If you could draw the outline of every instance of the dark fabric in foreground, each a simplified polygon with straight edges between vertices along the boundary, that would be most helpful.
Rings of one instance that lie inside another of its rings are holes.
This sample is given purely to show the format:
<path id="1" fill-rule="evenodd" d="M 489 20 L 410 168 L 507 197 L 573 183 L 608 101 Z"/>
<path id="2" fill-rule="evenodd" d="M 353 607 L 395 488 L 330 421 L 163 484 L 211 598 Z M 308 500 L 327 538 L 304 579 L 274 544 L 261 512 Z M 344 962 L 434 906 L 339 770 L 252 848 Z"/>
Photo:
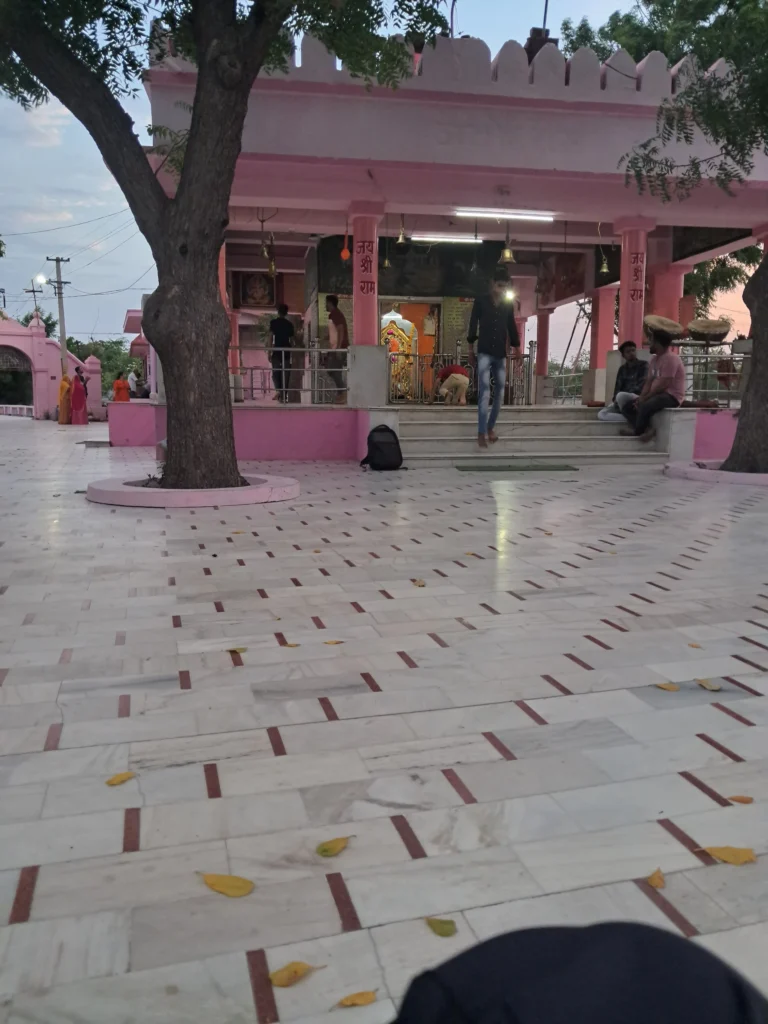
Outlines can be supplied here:
<path id="1" fill-rule="evenodd" d="M 543 928 L 515 932 L 487 941 L 417 978 L 410 986 L 396 1024 L 687 1024 L 768 1024 L 768 1001 L 727 965 L 691 941 L 667 932 L 642 925 L 618 923 L 579 928 Z"/>

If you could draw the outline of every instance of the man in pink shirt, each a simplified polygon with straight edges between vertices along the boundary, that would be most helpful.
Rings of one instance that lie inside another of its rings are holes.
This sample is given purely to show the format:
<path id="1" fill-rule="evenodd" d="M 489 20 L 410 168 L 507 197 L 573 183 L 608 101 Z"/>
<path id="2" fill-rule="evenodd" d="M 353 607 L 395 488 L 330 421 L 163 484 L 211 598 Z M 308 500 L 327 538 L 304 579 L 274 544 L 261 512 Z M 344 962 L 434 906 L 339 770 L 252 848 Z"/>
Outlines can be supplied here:
<path id="1" fill-rule="evenodd" d="M 636 436 L 644 443 L 650 442 L 655 436 L 656 432 L 652 425 L 653 416 L 664 409 L 678 407 L 684 399 L 686 379 L 685 367 L 679 356 L 670 352 L 670 347 L 683 331 L 681 326 L 663 318 L 650 316 L 645 319 L 646 330 L 650 338 L 650 349 L 653 354 L 645 384 L 636 402 L 626 404 L 621 411 L 633 429 L 625 429 L 620 432 L 626 436 Z"/>

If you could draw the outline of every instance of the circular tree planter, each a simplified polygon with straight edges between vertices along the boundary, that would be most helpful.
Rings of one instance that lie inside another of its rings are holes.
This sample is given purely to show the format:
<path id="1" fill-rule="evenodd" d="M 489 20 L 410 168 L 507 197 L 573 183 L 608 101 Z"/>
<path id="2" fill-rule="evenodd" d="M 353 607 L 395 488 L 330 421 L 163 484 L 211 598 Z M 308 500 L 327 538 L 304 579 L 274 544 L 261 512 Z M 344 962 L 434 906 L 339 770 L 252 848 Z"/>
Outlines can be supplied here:
<path id="1" fill-rule="evenodd" d="M 685 479 L 698 482 L 736 484 L 757 487 L 768 487 L 768 474 L 757 474 L 726 472 L 720 471 L 721 460 L 715 461 L 681 462 L 670 462 L 664 468 L 664 474 L 672 478 Z"/>
<path id="2" fill-rule="evenodd" d="M 248 486 L 216 489 L 171 489 L 144 486 L 145 480 L 125 481 L 118 478 L 110 478 L 89 483 L 85 498 L 92 502 L 120 506 L 155 508 L 198 508 L 216 506 L 250 505 L 295 499 L 300 493 L 300 483 L 292 478 L 272 476 L 245 476 Z"/>

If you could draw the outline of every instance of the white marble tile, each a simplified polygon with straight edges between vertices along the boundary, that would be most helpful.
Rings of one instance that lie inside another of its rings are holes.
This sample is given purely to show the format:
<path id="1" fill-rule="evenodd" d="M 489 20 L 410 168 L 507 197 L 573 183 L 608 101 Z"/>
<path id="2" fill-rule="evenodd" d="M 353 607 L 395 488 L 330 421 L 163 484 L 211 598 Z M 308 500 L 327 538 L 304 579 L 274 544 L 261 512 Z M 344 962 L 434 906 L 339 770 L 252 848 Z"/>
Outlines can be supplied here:
<path id="1" fill-rule="evenodd" d="M 222 762 L 239 758 L 272 757 L 273 753 L 266 729 L 161 740 L 150 740 L 130 743 L 129 768 L 138 772 L 193 763 Z"/>
<path id="2" fill-rule="evenodd" d="M 0 996 L 21 992 L 33 992 L 85 978 L 113 976 L 127 972 L 129 963 L 129 922 L 127 914 L 107 912 L 79 917 L 63 918 L 53 921 L 23 923 L 0 929 Z"/>
<path id="3" fill-rule="evenodd" d="M 345 873 L 348 888 L 362 924 L 366 927 L 422 916 L 433 916 L 500 901 L 532 895 L 542 890 L 514 855 L 511 848 L 503 847 L 461 854 L 417 860 L 405 865 L 365 871 L 354 870 Z"/>
<path id="4" fill-rule="evenodd" d="M 321 756 L 305 754 L 252 759 L 247 757 L 237 758 L 219 763 L 219 776 L 223 796 L 233 796 L 270 792 L 370 778 L 369 773 L 358 753 L 353 751 L 326 752 Z"/>
<path id="5" fill-rule="evenodd" d="M 136 970 L 231 952 L 255 949 L 333 935 L 341 933 L 341 922 L 326 879 L 302 879 L 286 884 L 259 885 L 249 897 L 233 900 L 211 893 L 196 898 L 137 908 L 132 915 L 131 948 L 131 966 Z"/>
<path id="6" fill-rule="evenodd" d="M 449 807 L 461 804 L 463 800 L 441 772 L 433 771 L 413 772 L 406 774 L 384 776 L 362 780 L 306 788 L 302 790 L 302 797 L 310 819 L 314 824 L 359 821 L 440 807 Z"/>
<path id="7" fill-rule="evenodd" d="M 768 997 L 768 959 L 764 953 L 768 944 L 768 921 L 746 926 L 715 934 L 703 936 L 695 939 L 697 943 L 728 963 L 747 978 L 760 991 Z"/>
<path id="8" fill-rule="evenodd" d="M 498 729 L 509 729 L 534 728 L 535 724 L 531 718 L 514 703 L 493 703 L 495 704 L 419 713 L 403 716 L 416 736 L 426 738 L 455 736 L 469 733 L 475 734 Z"/>
<path id="9" fill-rule="evenodd" d="M 726 798 L 735 795 L 747 795 L 760 802 L 768 801 L 768 758 L 761 760 L 752 760 L 740 763 L 736 763 L 726 758 L 723 763 L 702 768 L 696 772 L 697 777 L 709 785 Z"/>
<path id="10" fill-rule="evenodd" d="M 98 979 L 58 986 L 51 990 L 19 995 L 14 999 L 9 1024 L 99 1024 L 140 1021 L 144 1024 L 243 1024 L 257 1024 L 255 1009 L 246 959 L 240 952 L 213 958 L 123 974 L 117 977 Z"/>
<path id="11" fill-rule="evenodd" d="M 618 883 L 538 896 L 472 909 L 465 912 L 465 916 L 477 938 L 483 941 L 510 931 L 551 926 L 584 926 L 609 921 L 633 921 L 668 929 L 672 928 L 668 919 L 638 888 L 632 881 Z"/>
<path id="12" fill-rule="evenodd" d="M 411 691 L 405 690 L 388 692 L 352 694 L 333 698 L 333 706 L 340 719 L 355 718 L 378 715 L 399 715 L 409 712 L 435 710 L 452 706 L 452 701 L 443 690 L 436 687 L 424 687 Z"/>
<path id="13" fill-rule="evenodd" d="M 74 776 L 101 776 L 106 778 L 128 769 L 128 745 L 120 745 L 112 747 L 90 747 L 57 751 L 0 759 L 0 784 L 13 786 L 31 783 L 47 782 Z"/>
<path id="14" fill-rule="evenodd" d="M 630 737 L 609 720 L 598 718 L 545 726 L 540 726 L 535 729 L 493 730 L 506 746 L 519 758 L 565 754 L 570 751 L 582 751 L 591 749 L 626 745 L 630 741 Z"/>
<path id="15" fill-rule="evenodd" d="M 415 740 L 361 747 L 360 754 L 371 773 L 397 772 L 417 770 L 433 767 L 447 767 L 500 760 L 501 754 L 480 734 L 466 734 L 458 736 Z"/>
<path id="16" fill-rule="evenodd" d="M 545 892 L 556 892 L 630 879 L 646 877 L 659 867 L 666 872 L 685 870 L 698 866 L 699 861 L 657 823 L 644 823 L 615 828 L 599 832 L 581 833 L 565 837 L 514 845 L 514 851 Z"/>
<path id="17" fill-rule="evenodd" d="M 118 744 L 157 739 L 168 740 L 196 735 L 197 727 L 194 714 L 189 713 L 174 715 L 168 718 L 150 717 L 128 718 L 67 724 L 62 731 L 60 749 L 83 747 L 97 745 Z"/>
<path id="18" fill-rule="evenodd" d="M 768 853 L 768 803 L 758 802 L 748 806 L 736 805 L 729 807 L 718 807 L 711 810 L 675 816 L 674 822 L 702 846 L 730 846 L 754 848 L 756 853 Z"/>
<path id="19" fill-rule="evenodd" d="M 534 757 L 509 762 L 502 760 L 488 764 L 468 764 L 461 767 L 458 773 L 476 799 L 481 802 L 548 793 L 570 787 L 575 789 L 610 782 L 609 777 L 579 753 L 572 752 L 561 755 Z"/>
<path id="20" fill-rule="evenodd" d="M 124 817 L 123 811 L 109 811 L 96 814 L 86 814 L 65 818 L 21 822 L 0 826 L 0 868 L 22 867 L 34 864 L 48 864 L 116 853 L 122 849 Z"/>
<path id="21" fill-rule="evenodd" d="M 326 722 L 314 724 L 284 726 L 280 731 L 286 750 L 290 754 L 309 754 L 337 750 L 347 750 L 366 747 L 372 743 L 396 743 L 411 740 L 416 734 L 406 723 L 403 716 L 390 715 L 371 718 L 352 719 L 341 722 Z"/>
<path id="22" fill-rule="evenodd" d="M 82 913 L 127 909 L 188 899 L 208 892 L 199 878 L 200 873 L 230 873 L 224 842 L 209 842 L 96 858 L 42 866 L 39 874 L 31 914 L 33 920 L 43 920 Z"/>
<path id="23" fill-rule="evenodd" d="M 679 708 L 671 710 L 646 711 L 647 705 L 643 705 L 644 713 L 612 716 L 612 720 L 633 739 L 645 744 L 680 736 L 692 736 L 703 732 L 713 736 L 713 731 L 731 728 L 728 723 L 734 720 L 708 705 Z"/>
<path id="24" fill-rule="evenodd" d="M 412 980 L 424 971 L 434 968 L 476 944 L 476 939 L 463 913 L 441 913 L 440 918 L 453 920 L 457 927 L 456 935 L 445 938 L 436 936 L 428 927 L 423 919 L 401 921 L 372 928 L 370 934 L 376 949 L 378 959 L 382 967 L 387 988 L 393 1000 L 399 1003 Z"/>
<path id="25" fill-rule="evenodd" d="M 0 824 L 37 819 L 41 815 L 46 789 L 45 784 L 30 784 L 0 788 Z"/>
<path id="26" fill-rule="evenodd" d="M 19 870 L 8 870 L 4 871 L 0 871 L 0 922 L 5 923 L 8 919 L 15 899 L 19 876 Z"/>
<path id="27" fill-rule="evenodd" d="M 659 775 L 677 771 L 696 771 L 697 777 L 702 778 L 702 771 L 709 770 L 711 766 L 732 766 L 733 762 L 723 754 L 695 736 L 681 736 L 645 744 L 631 744 L 595 749 L 584 749 L 583 754 L 614 780 L 619 781 Z"/>
<path id="28" fill-rule="evenodd" d="M 276 831 L 309 823 L 300 795 L 296 792 L 268 793 L 158 805 L 143 809 L 141 816 L 141 849 L 159 848 Z"/>
<path id="29" fill-rule="evenodd" d="M 529 702 L 531 708 L 535 710 L 550 724 L 555 724 L 599 718 L 615 718 L 619 716 L 636 714 L 647 711 L 647 706 L 628 690 L 616 690 L 596 693 L 576 694 L 572 696 L 557 696 Z"/>

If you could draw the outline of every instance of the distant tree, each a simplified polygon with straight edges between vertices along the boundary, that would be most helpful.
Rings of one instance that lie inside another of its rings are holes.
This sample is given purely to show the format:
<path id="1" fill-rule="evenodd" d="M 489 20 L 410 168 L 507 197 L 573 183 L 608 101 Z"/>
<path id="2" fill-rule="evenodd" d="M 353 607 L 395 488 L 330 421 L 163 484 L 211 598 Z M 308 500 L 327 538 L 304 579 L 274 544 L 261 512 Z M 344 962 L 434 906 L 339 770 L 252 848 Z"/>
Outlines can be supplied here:
<path id="1" fill-rule="evenodd" d="M 39 309 L 34 310 L 36 311 L 29 312 L 20 317 L 18 322 L 25 326 L 29 326 L 35 314 L 38 314 L 44 326 L 46 337 L 56 337 L 58 325 L 58 321 L 51 313 L 45 313 Z"/>
<path id="2" fill-rule="evenodd" d="M 107 395 L 111 390 L 118 372 L 126 374 L 132 369 L 141 369 L 141 361 L 131 358 L 129 354 L 129 344 L 126 338 L 122 337 L 117 339 L 78 341 L 68 337 L 67 344 L 68 350 L 75 356 L 83 362 L 91 355 L 95 356 L 101 361 L 102 383 L 102 394 Z"/>

